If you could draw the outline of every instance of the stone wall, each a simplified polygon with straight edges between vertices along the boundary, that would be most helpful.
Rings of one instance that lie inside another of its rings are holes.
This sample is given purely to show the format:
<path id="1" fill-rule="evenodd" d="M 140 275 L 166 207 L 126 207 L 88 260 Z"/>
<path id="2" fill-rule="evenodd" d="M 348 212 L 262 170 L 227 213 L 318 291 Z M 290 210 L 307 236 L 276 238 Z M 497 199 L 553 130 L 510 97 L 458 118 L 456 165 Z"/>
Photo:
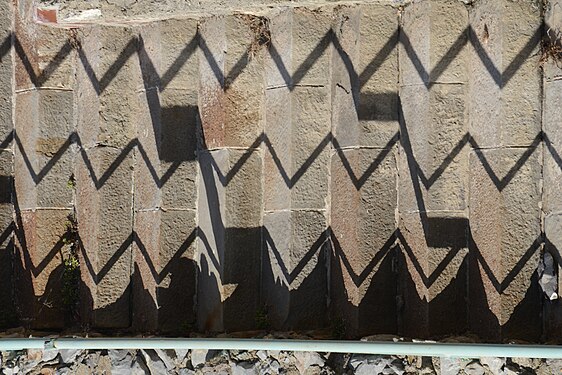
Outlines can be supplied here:
<path id="1" fill-rule="evenodd" d="M 539 285 L 546 280 L 539 265 L 547 252 L 559 268 L 560 187 L 562 180 L 558 31 L 562 12 L 559 2 L 424 0 L 410 3 L 362 1 L 233 5 L 231 10 L 197 4 L 168 16 L 144 12 L 106 13 L 81 25 L 69 16 L 72 3 L 62 3 L 59 8 L 26 2 L 4 4 L 0 30 L 4 38 L 0 48 L 1 193 L 0 326 L 24 325 L 36 329 L 86 329 L 173 333 L 330 328 L 349 337 L 378 333 L 430 338 L 472 332 L 485 340 L 555 340 L 562 328 L 559 300 L 548 299 Z M 559 271 L 546 269 L 556 279 Z"/>

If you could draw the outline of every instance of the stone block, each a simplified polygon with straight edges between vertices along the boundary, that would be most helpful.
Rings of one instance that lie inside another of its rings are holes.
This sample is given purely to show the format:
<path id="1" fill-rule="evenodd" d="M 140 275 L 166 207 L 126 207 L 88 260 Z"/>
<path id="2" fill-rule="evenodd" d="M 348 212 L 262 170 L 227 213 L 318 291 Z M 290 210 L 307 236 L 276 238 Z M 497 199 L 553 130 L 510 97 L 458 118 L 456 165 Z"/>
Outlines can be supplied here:
<path id="1" fill-rule="evenodd" d="M 4 11 L 4 15 L 0 21 L 0 144 L 3 149 L 9 146 L 5 141 L 10 136 L 13 129 L 12 108 L 13 100 L 12 96 L 13 76 L 14 67 L 11 53 L 12 49 L 12 14 L 13 10 L 11 2 L 7 1 L 3 1 L 0 5 Z"/>
<path id="2" fill-rule="evenodd" d="M 0 327 L 6 328 L 16 326 L 18 322 L 16 305 L 14 303 L 15 293 L 14 264 L 14 245 L 13 232 L 14 228 L 13 217 L 14 211 L 11 202 L 12 185 L 11 168 L 11 164 L 5 163 L 6 159 L 11 160 L 11 154 L 6 151 L 0 152 L 0 171 L 2 171 L 0 178 L 0 193 L 2 197 L 0 208 L 0 284 L 4 286 L 0 292 Z M 7 175 L 4 174 L 7 166 L 9 170 Z M 6 202 L 6 194 L 9 199 Z"/>
<path id="3" fill-rule="evenodd" d="M 471 33 L 470 38 L 472 46 L 470 54 L 470 80 L 471 134 L 480 147 L 516 146 L 529 146 L 533 141 L 541 129 L 541 73 L 539 67 L 539 49 L 541 21 L 539 8 L 528 2 L 514 4 L 508 1 L 484 1 L 471 9 L 470 14 Z"/>
<path id="4" fill-rule="evenodd" d="M 47 209 L 34 211 L 16 211 L 16 251 L 15 272 L 16 298 L 20 320 L 35 329 L 60 329 L 65 327 L 69 317 L 64 301 L 64 294 L 67 290 L 63 288 L 62 279 L 64 271 L 64 260 L 68 258 L 70 248 L 64 244 L 63 240 L 67 227 L 68 217 L 72 210 L 61 210 Z"/>
<path id="5" fill-rule="evenodd" d="M 196 93 L 198 85 L 200 51 L 197 50 L 198 43 L 197 36 L 197 29 L 198 21 L 195 19 L 168 19 L 160 22 L 161 58 L 160 82 L 163 93 L 167 89 L 175 89 L 188 90 Z"/>
<path id="6" fill-rule="evenodd" d="M 196 157 L 197 145 L 198 107 L 192 103 L 189 92 L 185 91 L 177 91 L 172 94 L 170 89 L 167 94 L 162 94 L 160 121 L 161 121 L 160 158 L 161 172 L 160 180 L 162 187 L 162 206 L 186 209 L 196 209 L 197 181 L 197 166 Z"/>
<path id="7" fill-rule="evenodd" d="M 201 76 L 200 107 L 204 140 L 207 148 L 224 147 L 257 147 L 263 128 L 264 87 L 263 80 L 264 71 L 263 64 L 263 56 L 265 49 L 261 44 L 260 28 L 261 17 L 247 15 L 234 15 L 223 18 L 215 17 L 203 20 L 200 41 L 204 56 L 201 67 Z"/>
<path id="8" fill-rule="evenodd" d="M 558 286 L 557 293 L 560 294 L 560 287 L 561 267 L 559 260 L 560 249 L 562 248 L 562 238 L 560 234 L 560 227 L 562 224 L 562 215 L 558 214 L 546 215 L 544 219 L 545 243 L 545 251 L 551 254 L 554 260 L 555 274 L 558 275 Z M 560 333 L 562 330 L 562 321 L 560 312 L 562 308 L 560 297 L 554 300 L 546 300 L 544 303 L 544 338 L 549 342 L 558 342 Z"/>
<path id="9" fill-rule="evenodd" d="M 258 151 L 247 150 L 222 149 L 209 152 L 201 152 L 199 156 L 199 196 L 198 208 L 199 234 L 197 259 L 199 264 L 198 287 L 198 295 L 206 297 L 198 300 L 198 325 L 200 329 L 210 331 L 251 329 L 255 326 L 254 319 L 259 297 L 259 273 L 263 201 L 262 174 L 262 157 Z"/>
<path id="10" fill-rule="evenodd" d="M 74 171 L 73 164 L 76 151 L 72 144 L 74 140 L 73 135 L 74 126 L 73 109 L 73 93 L 69 91 L 40 90 L 17 94 L 16 99 L 16 169 L 16 185 L 21 193 L 18 201 L 21 209 L 40 207 L 69 207 L 72 203 L 72 191 L 68 187 Z"/>
<path id="11" fill-rule="evenodd" d="M 81 44 L 76 71 L 76 125 L 80 141 L 81 147 L 91 147 L 97 144 L 100 131 L 100 126 L 102 119 L 100 115 L 100 99 L 98 94 L 100 91 L 100 86 L 99 81 L 101 72 L 99 66 L 102 55 L 96 52 L 101 50 L 102 40 L 101 35 L 100 26 L 91 26 L 78 29 L 77 36 Z"/>
<path id="12" fill-rule="evenodd" d="M 426 214 L 414 213 L 402 213 L 400 217 L 400 227 L 399 242 L 401 250 L 399 254 L 400 280 L 399 288 L 400 334 L 412 337 L 426 337 L 463 332 L 467 329 L 468 321 L 466 304 L 467 298 L 467 287 L 468 221 L 466 217 L 453 213 L 430 213 Z"/>
<path id="13" fill-rule="evenodd" d="M 291 78 L 291 86 L 314 86 L 329 87 L 330 83 L 330 75 L 325 73 L 329 71 L 331 56 L 333 52 L 331 41 L 333 36 L 331 31 L 332 21 L 332 12 L 329 7 L 321 8 L 297 7 L 293 9 L 291 26 L 292 34 L 292 44 L 291 61 L 286 65 Z"/>
<path id="14" fill-rule="evenodd" d="M 560 45 L 560 39 L 562 28 L 562 15 L 560 11 L 560 7 L 562 4 L 560 0 L 553 0 L 543 4 L 544 18 L 545 28 L 547 31 L 545 36 L 551 45 L 554 46 Z M 555 80 L 562 75 L 562 69 L 558 66 L 552 56 L 550 56 L 543 66 L 543 73 L 545 81 L 551 81 Z"/>
<path id="15" fill-rule="evenodd" d="M 470 292 L 470 307 L 471 331 L 494 340 L 512 338 L 538 339 L 541 329 L 540 310 L 540 297 L 535 273 L 540 251 L 541 232 L 540 225 L 541 174 L 540 147 L 530 154 L 528 149 L 473 150 L 470 155 L 470 199 L 469 206 L 471 239 Z"/>
<path id="16" fill-rule="evenodd" d="M 226 119 L 225 117 L 226 97 L 224 90 L 225 80 L 225 51 L 227 51 L 226 26 L 223 18 L 217 17 L 211 17 L 202 21 L 199 27 L 199 47 L 201 50 L 201 54 L 199 78 L 199 85 L 200 109 L 202 133 L 202 144 L 204 148 L 212 149 L 225 144 L 225 136 L 224 132 Z"/>
<path id="17" fill-rule="evenodd" d="M 41 87 L 63 89 L 73 89 L 75 85 L 75 73 L 76 56 L 73 50 L 74 37 L 71 30 L 46 26 L 34 23 L 28 23 L 18 19 L 15 23 L 16 38 L 15 43 L 15 90 L 23 90 L 35 87 Z"/>
<path id="18" fill-rule="evenodd" d="M 332 235 L 331 288 L 332 315 L 341 317 L 348 324 L 346 332 L 352 336 L 384 332 L 391 333 L 396 331 L 396 276 L 392 270 L 393 248 L 395 241 L 397 193 L 396 187 L 397 173 L 394 147 L 380 163 L 376 163 L 380 154 L 387 150 L 366 149 L 339 150 L 332 154 L 331 167 L 331 223 Z"/>
<path id="19" fill-rule="evenodd" d="M 292 166 L 292 152 L 286 152 L 292 148 L 292 124 L 290 115 L 291 111 L 291 94 L 288 87 L 271 88 L 266 91 L 265 132 L 265 139 L 262 145 L 264 152 L 264 195 L 265 199 L 264 204 L 266 210 L 273 210 L 286 209 L 291 207 L 291 190 L 292 184 L 291 180 L 294 172 Z"/>
<path id="20" fill-rule="evenodd" d="M 77 165 L 76 178 L 76 209 L 78 223 L 84 248 L 82 263 L 88 266 L 82 270 L 82 279 L 90 293 L 90 306 L 84 306 L 92 326 L 103 328 L 121 328 L 130 326 L 130 286 L 132 272 L 131 265 L 133 233 L 133 199 L 132 195 L 133 169 L 133 157 L 131 152 L 107 147 L 98 147 L 85 151 L 83 161 Z"/>
<path id="21" fill-rule="evenodd" d="M 139 93 L 140 110 L 137 114 L 137 163 L 135 183 L 136 195 L 135 204 L 137 209 L 164 207 L 188 209 L 194 209 L 196 202 L 196 180 L 197 172 L 195 158 L 197 144 L 196 137 L 197 115 L 197 107 L 189 105 L 182 106 L 168 105 L 167 101 L 174 103 L 181 103 L 185 92 L 174 90 L 174 95 L 170 95 L 170 91 L 164 98 L 160 96 L 156 88 L 151 88 Z"/>
<path id="22" fill-rule="evenodd" d="M 330 133 L 330 98 L 328 88 L 323 88 L 298 87 L 293 92 L 291 114 L 292 118 L 291 177 L 292 190 L 291 195 L 291 208 L 300 209 L 325 209 L 326 199 L 328 195 L 329 167 L 330 155 L 329 151 Z"/>
<path id="23" fill-rule="evenodd" d="M 468 11 L 461 2 L 450 0 L 446 1 L 430 1 L 414 3 L 405 8 L 402 18 L 402 28 L 400 48 L 400 85 L 423 85 L 430 86 L 434 83 L 463 83 L 467 81 L 467 55 L 465 46 L 467 42 Z"/>
<path id="24" fill-rule="evenodd" d="M 159 260 L 160 246 L 160 218 L 161 214 L 160 210 L 151 210 L 149 211 L 136 211 L 134 217 L 134 241 L 132 245 L 134 261 L 134 266 L 131 289 L 132 297 L 131 309 L 132 311 L 132 325 L 134 329 L 143 332 L 153 332 L 157 330 L 158 326 L 158 304 L 156 290 L 159 283 L 159 269 L 160 264 Z"/>
<path id="25" fill-rule="evenodd" d="M 138 57 L 136 55 L 138 48 L 138 41 L 137 30 L 131 27 L 115 26 L 104 26 L 97 30 L 100 43 L 97 49 L 85 52 L 89 56 L 95 54 L 100 56 L 98 60 L 91 63 L 92 70 L 98 80 L 100 126 L 98 132 L 96 142 L 115 147 L 126 147 L 135 135 L 135 124 L 134 117 L 139 108 L 138 95 L 136 91 L 142 83 L 142 76 Z"/>
<path id="26" fill-rule="evenodd" d="M 435 84 L 428 92 L 424 86 L 406 86 L 401 88 L 403 119 L 401 139 L 403 153 L 400 153 L 400 177 L 400 212 L 444 210 L 463 211 L 466 207 L 468 191 L 468 155 L 467 137 L 468 117 L 465 100 L 466 85 L 449 85 Z"/>
<path id="27" fill-rule="evenodd" d="M 14 158 L 13 153 L 9 150 L 1 150 L 0 153 L 0 204 L 13 204 L 12 195 L 14 182 L 13 175 L 13 170 Z"/>
<path id="28" fill-rule="evenodd" d="M 188 327 L 193 327 L 195 322 L 196 298 L 197 265 L 195 261 L 196 239 L 197 230 L 196 223 L 196 212 L 192 210 L 164 211 L 161 216 L 160 239 L 160 257 L 159 284 L 157 292 L 159 310 L 158 317 L 158 325 L 160 330 L 164 332 L 174 332 L 183 331 Z"/>
<path id="29" fill-rule="evenodd" d="M 289 8 L 274 8 L 267 13 L 269 20 L 270 41 L 269 52 L 264 58 L 265 82 L 268 89 L 283 87 L 291 88 L 291 73 L 289 70 L 292 63 L 292 55 L 293 51 L 292 40 L 292 32 L 287 32 L 287 30 L 292 30 L 293 18 L 293 11 Z M 267 117 L 270 111 L 266 111 Z"/>
<path id="30" fill-rule="evenodd" d="M 196 234 L 195 217 L 195 211 L 158 211 L 138 211 L 135 216 L 135 240 L 134 245 L 135 267 L 133 279 L 133 325 L 135 329 L 143 332 L 152 331 L 180 332 L 194 323 L 196 272 L 196 266 L 193 260 Z"/>
<path id="31" fill-rule="evenodd" d="M 544 184 L 543 209 L 545 213 L 562 212 L 562 134 L 559 130 L 558 124 L 562 121 L 562 95 L 560 90 L 562 89 L 562 81 L 555 81 L 551 82 L 545 82 L 544 87 L 543 113 L 544 151 Z"/>
<path id="32" fill-rule="evenodd" d="M 267 313 L 267 324 L 276 329 L 303 329 L 320 328 L 326 323 L 327 315 L 327 265 L 329 248 L 326 227 L 326 221 L 325 212 L 315 211 L 285 211 L 269 212 L 264 215 L 264 253 L 262 265 L 262 299 L 263 307 Z"/>
<path id="33" fill-rule="evenodd" d="M 378 4 L 366 4 L 362 5 L 338 8 L 337 11 L 339 24 L 334 27 L 337 44 L 332 57 L 332 114 L 333 130 L 337 147 L 360 145 L 376 147 L 385 147 L 398 131 L 398 64 L 398 18 L 394 9 Z"/>

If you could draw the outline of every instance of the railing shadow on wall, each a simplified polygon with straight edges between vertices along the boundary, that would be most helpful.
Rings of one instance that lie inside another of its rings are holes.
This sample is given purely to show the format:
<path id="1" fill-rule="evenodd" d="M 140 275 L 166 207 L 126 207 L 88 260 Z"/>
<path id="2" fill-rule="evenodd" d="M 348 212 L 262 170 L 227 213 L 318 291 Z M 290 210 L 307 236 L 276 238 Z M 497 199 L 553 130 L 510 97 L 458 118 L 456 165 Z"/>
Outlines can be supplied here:
<path id="1" fill-rule="evenodd" d="M 416 160 L 402 112 L 394 117 L 400 120 L 400 131 L 394 134 L 362 174 L 354 170 L 334 135 L 328 133 L 293 175 L 289 175 L 267 135 L 263 132 L 249 148 L 254 149 L 264 145 L 288 188 L 292 188 L 326 147 L 332 146 L 357 190 L 361 189 L 373 173 L 399 143 L 405 153 L 422 225 L 429 247 L 449 238 L 435 238 L 435 231 L 429 227 L 460 226 L 467 231 L 460 243 L 454 243 L 452 249 L 431 274 L 427 276 L 400 230 L 396 229 L 366 267 L 357 275 L 331 228 L 326 229 L 292 271 L 285 266 L 267 228 L 230 228 L 243 238 L 248 232 L 261 233 L 259 244 L 265 264 L 264 276 L 273 277 L 267 271 L 270 248 L 283 273 L 284 283 L 275 282 L 278 288 L 287 288 L 310 260 L 319 252 L 332 259 L 332 278 L 343 278 L 343 272 L 349 273 L 356 286 L 362 285 L 378 265 L 369 287 L 376 299 L 383 295 L 384 304 L 390 304 L 388 321 L 379 321 L 369 328 L 375 331 L 397 331 L 396 316 L 400 307 L 395 300 L 395 288 L 381 293 L 381 285 L 395 285 L 397 281 L 392 264 L 394 257 L 403 265 L 407 257 L 414 265 L 426 288 L 430 287 L 461 248 L 470 248 L 470 254 L 459 270 L 459 274 L 468 272 L 467 268 L 480 266 L 498 293 L 502 293 L 523 267 L 545 242 L 558 263 L 562 265 L 559 250 L 541 233 L 503 280 L 497 278 L 471 238 L 468 221 L 449 223 L 447 218 L 427 218 L 422 190 L 431 187 L 466 146 L 481 149 L 469 132 L 463 136 L 434 172 L 427 176 Z M 425 68 L 404 30 L 398 29 L 361 73 L 356 72 L 354 65 L 333 32 L 327 33 L 292 76 L 274 45 L 266 48 L 289 89 L 293 89 L 303 78 L 308 70 L 331 45 L 341 58 L 350 77 L 355 108 L 360 117 L 368 118 L 371 112 L 360 103 L 370 100 L 369 93 L 361 93 L 361 87 L 379 68 L 391 52 L 401 43 L 428 90 L 463 48 L 470 43 L 498 87 L 502 88 L 513 77 L 541 40 L 545 27 L 541 26 L 503 72 L 496 67 L 471 27 L 464 30 L 446 53 L 429 73 Z M 173 162 L 161 176 L 156 170 L 139 140 L 134 138 L 122 149 L 121 153 L 101 175 L 97 175 L 77 133 L 73 132 L 40 170 L 35 170 L 17 133 L 12 131 L 1 143 L 0 148 L 7 148 L 13 140 L 35 184 L 39 184 L 70 147 L 75 144 L 96 188 L 101 189 L 128 154 L 136 150 L 146 165 L 157 187 L 161 189 L 184 161 L 197 160 L 195 140 L 189 137 L 195 132 L 197 108 L 161 108 L 157 97 L 151 90 L 145 90 L 153 124 L 158 127 L 157 113 L 183 113 L 188 131 L 184 133 L 182 129 L 168 129 L 172 132 L 181 131 L 180 141 L 192 142 L 192 150 L 179 159 L 167 156 L 167 148 L 175 145 L 174 141 L 161 144 L 160 159 Z M 170 273 L 187 275 L 174 277 L 168 289 L 158 291 L 159 295 L 169 294 L 168 302 L 159 305 L 160 311 L 169 311 L 168 320 L 173 320 L 177 308 L 195 294 L 196 263 L 181 256 L 198 237 L 208 250 L 199 265 L 201 274 L 210 276 L 209 263 L 219 270 L 221 265 L 201 228 L 194 228 L 166 266 L 158 273 L 138 233 L 133 231 L 105 265 L 96 273 L 86 252 L 82 251 L 85 269 L 97 283 L 104 278 L 115 263 L 131 245 L 137 246 L 157 284 Z M 146 82 L 147 77 L 158 76 L 141 38 L 132 39 L 104 75 L 97 77 L 84 51 L 68 41 L 40 73 L 36 73 L 17 35 L 9 35 L 0 46 L 0 60 L 7 56 L 13 47 L 33 84 L 39 88 L 72 52 L 76 53 L 98 95 L 104 91 L 128 59 L 138 55 L 146 88 L 155 86 Z M 15 209 L 15 223 L 11 223 L 0 236 L 0 242 L 4 243 L 14 231 L 21 248 L 23 263 L 18 265 L 18 294 L 25 298 L 35 296 L 31 279 L 38 276 L 60 251 L 64 245 L 62 238 L 36 266 L 27 252 L 20 207 L 11 177 L 5 175 L 2 191 L 10 191 Z M 234 82 L 244 69 L 250 57 L 245 53 L 227 75 L 222 72 L 202 35 L 198 35 L 188 42 L 169 69 L 160 77 L 156 85 L 162 91 L 198 48 L 211 67 L 216 78 L 223 88 Z M 497 176 L 483 152 L 476 152 L 477 157 L 497 189 L 502 191 L 542 143 L 561 169 L 562 159 L 546 133 L 540 132 L 505 176 Z M 208 165 L 201 165 L 204 182 L 212 191 L 214 180 L 209 177 L 216 173 L 222 185 L 226 187 L 251 155 L 249 150 L 224 175 L 211 157 Z M 538 286 L 535 272 L 529 293 L 529 301 L 522 301 L 507 324 L 520 324 L 526 319 L 529 305 L 536 306 Z M 56 290 L 60 286 L 61 264 L 51 274 L 46 290 Z M 447 290 L 428 304 L 444 310 L 450 299 Z M 85 314 L 95 313 L 86 286 L 81 287 Z M 225 231 L 219 210 L 215 206 L 212 215 L 213 231 Z M 146 309 L 158 308 L 151 294 L 146 292 L 139 297 Z M 143 287 L 137 268 L 132 277 L 129 289 Z M 379 94 L 379 99 L 400 102 L 397 93 Z M 37 312 L 31 308 L 22 312 L 22 318 L 37 319 Z M 472 277 L 471 283 L 482 288 L 482 295 L 485 299 L 484 286 Z M 124 294 L 125 301 L 116 301 L 119 306 L 130 302 Z M 191 307 L 178 310 L 186 314 Z M 460 284 L 450 288 L 467 288 Z M 370 299 L 368 290 L 364 299 Z M 415 289 L 415 284 L 405 287 Z M 429 303 L 420 299 L 419 304 Z M 411 277 L 406 283 L 414 283 Z M 360 306 L 348 306 L 359 310 Z"/>

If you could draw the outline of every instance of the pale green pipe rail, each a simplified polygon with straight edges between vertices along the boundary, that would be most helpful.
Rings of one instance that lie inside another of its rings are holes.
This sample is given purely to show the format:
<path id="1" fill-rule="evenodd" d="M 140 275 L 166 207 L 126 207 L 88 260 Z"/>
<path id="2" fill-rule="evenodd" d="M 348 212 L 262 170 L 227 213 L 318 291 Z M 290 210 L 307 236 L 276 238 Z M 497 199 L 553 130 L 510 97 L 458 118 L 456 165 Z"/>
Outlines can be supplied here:
<path id="1" fill-rule="evenodd" d="M 109 349 L 194 349 L 217 350 L 264 350 L 287 351 L 306 351 L 344 353 L 353 353 L 387 355 L 407 355 L 437 357 L 463 357 L 468 358 L 491 357 L 557 358 L 562 358 L 562 346 L 540 345 L 485 344 L 414 342 L 381 342 L 357 341 L 303 340 L 234 339 L 170 338 L 55 338 L 51 339 L 37 338 L 28 339 L 0 339 L 0 350 L 47 349 L 88 349 L 92 350 Z"/>

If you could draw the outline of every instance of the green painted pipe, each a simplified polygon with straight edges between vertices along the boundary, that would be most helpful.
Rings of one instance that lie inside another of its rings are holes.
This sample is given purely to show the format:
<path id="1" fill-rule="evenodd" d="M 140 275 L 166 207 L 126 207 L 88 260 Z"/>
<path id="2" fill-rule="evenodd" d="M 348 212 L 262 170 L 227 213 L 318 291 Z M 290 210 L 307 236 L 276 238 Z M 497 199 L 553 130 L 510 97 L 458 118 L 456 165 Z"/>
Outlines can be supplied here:
<path id="1" fill-rule="evenodd" d="M 562 346 L 539 345 L 484 344 L 416 342 L 381 342 L 357 341 L 303 340 L 234 339 L 170 338 L 60 338 L 46 339 L 39 338 L 35 339 L 0 339 L 0 350 L 47 349 L 189 349 L 222 350 L 264 350 L 287 351 L 304 351 L 393 355 L 408 355 L 434 357 L 463 357 L 468 358 L 491 357 L 557 358 L 562 358 Z"/>

